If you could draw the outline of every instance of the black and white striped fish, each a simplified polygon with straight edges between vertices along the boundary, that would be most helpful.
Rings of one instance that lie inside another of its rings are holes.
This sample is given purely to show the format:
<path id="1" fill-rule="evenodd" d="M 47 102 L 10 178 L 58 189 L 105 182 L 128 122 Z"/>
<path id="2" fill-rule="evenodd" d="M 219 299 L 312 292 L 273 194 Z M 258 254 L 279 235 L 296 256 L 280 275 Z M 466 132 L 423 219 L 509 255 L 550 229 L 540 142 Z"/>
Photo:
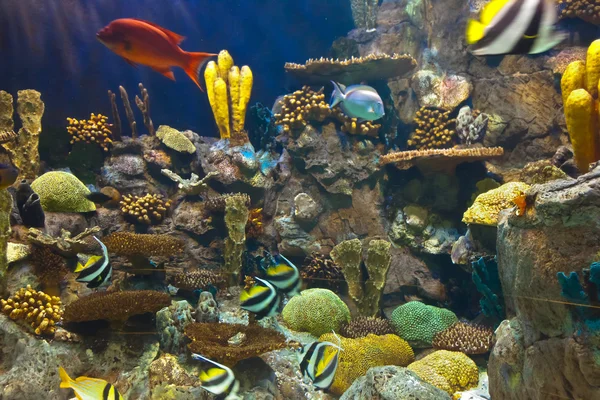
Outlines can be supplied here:
<path id="1" fill-rule="evenodd" d="M 275 261 L 275 263 L 268 266 L 265 270 L 267 280 L 283 293 L 291 297 L 299 294 L 301 286 L 301 280 L 299 272 L 296 266 L 287 259 L 287 258 L 280 254 L 276 258 L 271 256 L 268 252 L 264 251 L 267 257 Z"/>
<path id="2" fill-rule="evenodd" d="M 240 298 L 241 308 L 256 314 L 257 319 L 261 319 L 265 317 L 273 316 L 277 313 L 281 299 L 274 286 L 267 281 L 257 277 L 253 278 L 258 282 L 254 286 L 247 290 L 242 291 Z"/>
<path id="3" fill-rule="evenodd" d="M 103 255 L 99 256 L 91 256 L 87 261 L 85 265 L 78 263 L 77 267 L 74 272 L 79 272 L 79 274 L 75 281 L 86 283 L 88 288 L 96 288 L 107 284 L 111 278 L 112 274 L 112 267 L 110 263 L 106 246 L 97 238 L 93 236 L 96 241 L 101 245 Z"/>
<path id="4" fill-rule="evenodd" d="M 217 396 L 222 395 L 226 395 L 225 400 L 238 400 L 242 398 L 238 394 L 240 384 L 235 378 L 233 371 L 228 367 L 218 363 L 198 354 L 192 354 L 192 358 L 198 361 L 202 361 L 213 365 L 213 367 L 205 370 L 202 370 L 199 377 L 202 383 L 202 388 Z"/>
<path id="5" fill-rule="evenodd" d="M 525 54 L 537 54 L 549 50 L 566 38 L 566 34 L 555 30 L 554 27 L 557 21 L 556 4 L 551 0 L 492 0 L 480 11 L 480 21 L 469 20 L 466 32 L 467 43 L 472 45 L 471 52 L 476 55 Z"/>
<path id="6" fill-rule="evenodd" d="M 342 349 L 340 346 L 330 342 L 315 341 L 305 348 L 304 352 L 302 353 L 300 366 L 302 373 L 308 375 L 313 382 L 313 385 L 319 389 L 326 390 L 332 385 L 339 362 L 339 353 Z"/>

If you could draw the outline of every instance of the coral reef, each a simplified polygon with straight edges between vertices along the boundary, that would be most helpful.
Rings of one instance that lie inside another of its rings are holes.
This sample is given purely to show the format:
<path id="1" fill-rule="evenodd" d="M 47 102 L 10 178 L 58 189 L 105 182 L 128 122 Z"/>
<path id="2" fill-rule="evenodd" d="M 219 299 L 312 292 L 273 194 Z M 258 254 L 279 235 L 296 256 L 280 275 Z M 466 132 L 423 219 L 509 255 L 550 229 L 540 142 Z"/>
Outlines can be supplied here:
<path id="1" fill-rule="evenodd" d="M 343 325 L 340 331 L 341 335 L 347 338 L 361 338 L 371 334 L 381 336 L 381 335 L 394 334 L 395 330 L 390 321 L 386 319 L 373 317 L 355 317 L 350 322 Z"/>
<path id="2" fill-rule="evenodd" d="M 341 269 L 332 259 L 317 252 L 313 252 L 310 256 L 305 259 L 305 265 L 301 268 L 300 272 L 302 280 L 312 288 L 317 287 L 329 289 L 339 292 L 339 289 L 344 285 L 345 279 Z"/>
<path id="3" fill-rule="evenodd" d="M 498 266 L 495 259 L 485 259 L 482 257 L 472 263 L 472 279 L 475 286 L 482 297 L 479 302 L 483 314 L 494 319 L 498 322 L 504 319 L 505 313 L 503 294 L 498 273 Z"/>
<path id="4" fill-rule="evenodd" d="M 208 173 L 204 178 L 200 179 L 198 175 L 192 173 L 189 179 L 185 179 L 180 176 L 174 172 L 170 170 L 166 169 L 162 169 L 161 173 L 166 176 L 170 179 L 178 184 L 178 188 L 186 195 L 199 195 L 208 191 L 208 186 L 207 181 L 214 177 L 218 175 L 218 173 L 213 171 Z"/>
<path id="5" fill-rule="evenodd" d="M 8 241 L 11 235 L 11 229 L 10 216 L 13 204 L 13 198 L 7 190 L 0 190 L 0 279 L 3 279 L 6 271 L 8 267 L 7 254 Z"/>
<path id="6" fill-rule="evenodd" d="M 324 58 L 307 60 L 305 64 L 285 63 L 285 70 L 296 79 L 307 84 L 320 84 L 329 83 L 331 80 L 344 84 L 352 85 L 362 81 L 368 82 L 401 77 L 408 75 L 416 68 L 417 64 L 416 60 L 409 55 L 402 55 L 396 54 L 390 55 L 381 53 L 379 54 L 372 54 L 362 57 L 354 57 L 344 60 L 336 60 Z"/>
<path id="7" fill-rule="evenodd" d="M 143 196 L 124 195 L 120 203 L 121 210 L 125 218 L 126 218 L 134 222 L 150 225 L 160 224 L 165 217 L 171 205 L 170 200 L 164 201 L 162 195 L 152 194 L 147 194 Z"/>
<path id="8" fill-rule="evenodd" d="M 232 282 L 237 281 L 242 265 L 242 255 L 245 248 L 246 236 L 246 226 L 248 221 L 249 215 L 246 198 L 243 196 L 230 196 L 225 199 L 225 224 L 227 228 L 228 236 L 225 240 L 225 247 L 224 254 L 225 262 L 224 269 L 229 275 Z"/>
<path id="9" fill-rule="evenodd" d="M 11 242 L 7 242 L 7 248 L 6 253 L 7 263 L 9 264 L 20 261 L 27 258 L 31 255 L 31 246 L 24 244 Z"/>
<path id="10" fill-rule="evenodd" d="M 366 337 L 357 339 L 341 338 L 341 346 L 344 350 L 339 354 L 339 364 L 334 379 L 333 383 L 329 390 L 336 395 L 340 395 L 346 391 L 353 383 L 357 379 L 366 374 L 369 368 L 389 365 L 406 366 L 415 360 L 413 351 L 407 342 L 395 335 L 386 335 L 382 336 L 368 335 Z M 326 333 L 320 337 L 320 341 L 327 341 L 338 344 L 338 340 L 333 333 Z"/>
<path id="11" fill-rule="evenodd" d="M 213 294 L 207 291 L 205 291 L 200 294 L 198 302 L 196 309 L 192 313 L 193 317 L 196 322 L 205 323 L 215 323 L 219 321 L 219 311 L 218 306 L 215 300 Z"/>
<path id="12" fill-rule="evenodd" d="M 456 133 L 454 129 L 456 120 L 448 118 L 451 112 L 429 107 L 422 107 L 416 114 L 414 121 L 417 127 L 413 134 L 406 144 L 410 147 L 418 150 L 447 148 L 452 146 Z"/>
<path id="13" fill-rule="evenodd" d="M 49 294 L 53 287 L 55 289 L 53 294 L 58 294 L 57 286 L 65 277 L 69 272 L 64 258 L 54 252 L 48 247 L 33 246 L 31 253 L 30 260 L 33 265 L 36 274 L 45 287 L 45 291 Z"/>
<path id="14" fill-rule="evenodd" d="M 67 257 L 76 257 L 78 253 L 89 253 L 90 248 L 93 247 L 85 239 L 89 236 L 96 234 L 101 230 L 99 226 L 92 228 L 87 228 L 82 232 L 73 237 L 69 231 L 62 229 L 60 237 L 55 237 L 35 228 L 29 228 L 27 235 L 27 240 L 33 244 L 44 247 L 45 246 L 49 247 L 58 254 Z"/>
<path id="15" fill-rule="evenodd" d="M 524 195 L 530 186 L 522 182 L 509 182 L 495 189 L 490 190 L 477 196 L 472 206 L 467 209 L 463 215 L 463 222 L 469 224 L 474 224 L 492 226 L 498 225 L 498 216 L 501 211 L 515 206 L 514 200 L 518 197 Z"/>
<path id="16" fill-rule="evenodd" d="M 354 22 L 356 28 L 363 28 L 369 30 L 374 30 L 376 27 L 378 5 L 379 1 L 377 0 L 350 0 L 351 6 L 352 14 Z"/>
<path id="17" fill-rule="evenodd" d="M 398 307 L 392 312 L 391 321 L 398 335 L 409 342 L 411 346 L 420 348 L 427 347 L 431 347 L 435 335 L 451 326 L 459 320 L 452 311 L 445 309 L 427 305 L 421 302 L 416 301 L 412 301 Z"/>
<path id="18" fill-rule="evenodd" d="M 118 107 L 116 101 L 116 95 L 110 90 L 108 90 L 108 94 L 109 100 L 111 104 L 111 110 L 113 118 L 114 124 L 113 122 L 112 132 L 113 138 L 118 141 L 122 141 L 122 130 L 121 119 L 119 114 Z"/>
<path id="19" fill-rule="evenodd" d="M 155 136 L 156 134 L 150 114 L 150 104 L 148 91 L 144 87 L 142 83 L 138 83 L 138 87 L 140 91 L 140 96 L 136 95 L 135 98 L 135 102 L 143 117 L 143 122 L 150 136 Z M 119 90 L 131 131 L 131 135 L 132 139 L 136 139 L 138 135 L 137 123 L 131 105 L 127 91 L 123 86 L 119 86 Z M 122 139 L 122 127 L 115 95 L 112 91 L 108 90 L 108 94 L 114 121 L 114 127 L 113 132 L 114 140 L 121 141 Z"/>
<path id="20" fill-rule="evenodd" d="M 194 154 L 196 152 L 196 148 L 192 142 L 182 133 L 175 129 L 165 125 L 161 125 L 156 132 L 156 135 L 166 147 L 180 153 Z"/>
<path id="21" fill-rule="evenodd" d="M 566 19 L 577 18 L 595 25 L 600 25 L 600 12 L 597 1 L 593 0 L 558 0 L 558 5 L 560 12 L 559 19 Z"/>
<path id="22" fill-rule="evenodd" d="M 444 350 L 438 350 L 411 364 L 406 368 L 413 372 L 425 381 L 445 391 L 451 395 L 458 391 L 468 390 L 477 386 L 479 379 L 479 372 L 475 363 L 463 353 Z"/>
<path id="23" fill-rule="evenodd" d="M 284 336 L 280 333 L 276 331 L 264 328 L 255 324 L 248 325 L 216 323 L 194 323 L 187 325 L 185 331 L 186 336 L 192 341 L 188 346 L 192 352 L 201 354 L 211 359 L 228 366 L 232 367 L 242 360 L 261 355 L 268 352 L 286 347 L 286 341 Z M 239 344 L 229 340 L 240 333 L 246 338 Z"/>
<path id="24" fill-rule="evenodd" d="M 473 110 L 468 106 L 464 106 L 460 109 L 456 119 L 456 133 L 461 144 L 470 145 L 474 143 L 482 141 L 486 130 L 489 118 L 486 114 L 482 113 L 478 110 Z"/>
<path id="25" fill-rule="evenodd" d="M 42 208 L 47 212 L 88 212 L 96 210 L 95 204 L 86 198 L 90 193 L 89 189 L 76 177 L 72 174 L 66 172 L 56 171 L 52 171 L 44 174 L 31 183 L 31 189 L 39 196 Z"/>
<path id="26" fill-rule="evenodd" d="M 174 302 L 169 306 L 164 308 L 156 312 L 156 327 L 159 338 L 160 346 L 162 351 L 174 354 L 181 354 L 185 353 L 187 343 L 184 331 L 187 325 L 193 322 L 192 313 L 192 308 L 186 300 Z"/>
<path id="27" fill-rule="evenodd" d="M 254 208 L 249 210 L 248 220 L 246 227 L 246 237 L 249 239 L 255 239 L 260 237 L 264 233 L 263 218 L 263 208 Z"/>
<path id="28" fill-rule="evenodd" d="M 179 239 L 170 235 L 164 234 L 140 234 L 128 232 L 115 232 L 103 238 L 103 242 L 110 253 L 127 256 L 135 256 L 139 255 L 148 256 L 165 256 L 167 257 L 175 255 L 183 251 L 184 247 L 184 243 Z"/>
<path id="29" fill-rule="evenodd" d="M 138 108 L 143 116 L 143 121 L 149 135 L 152 136 L 156 135 L 156 134 L 150 114 L 150 104 L 148 91 L 144 87 L 142 83 L 139 83 L 138 86 L 140 90 L 140 96 L 136 95 L 135 102 Z"/>
<path id="30" fill-rule="evenodd" d="M 155 313 L 161 309 L 170 305 L 171 301 L 169 294 L 161 292 L 149 290 L 141 290 L 137 291 L 97 292 L 91 295 L 79 298 L 65 307 L 63 318 L 65 322 L 79 322 L 100 320 L 117 321 L 125 321 L 132 316 L 147 313 Z"/>
<path id="31" fill-rule="evenodd" d="M 562 170 L 551 163 L 553 162 L 546 160 L 540 160 L 542 161 L 532 162 L 524 166 L 520 174 L 519 180 L 529 185 L 539 184 L 543 184 L 553 180 L 562 179 L 567 179 L 571 178 Z"/>
<path id="32" fill-rule="evenodd" d="M 432 344 L 435 349 L 440 349 L 454 351 L 458 351 L 467 354 L 484 354 L 490 351 L 493 332 L 491 329 L 483 326 L 461 322 L 457 322 L 447 329 L 436 334 L 433 340 Z"/>
<path id="33" fill-rule="evenodd" d="M 428 70 L 419 70 L 411 77 L 411 86 L 421 107 L 428 107 L 439 108 L 450 111 L 454 109 L 470 97 L 473 87 L 469 79 L 464 76 L 445 73 L 439 73 Z"/>
<path id="34" fill-rule="evenodd" d="M 34 290 L 29 284 L 26 288 L 22 288 L 16 292 L 13 296 L 5 300 L 0 300 L 0 306 L 3 313 L 7 315 L 13 320 L 22 320 L 29 325 L 36 335 L 53 335 L 56 330 L 56 323 L 60 322 L 63 314 L 62 305 L 60 298 L 49 295 L 43 292 Z"/>
<path id="35" fill-rule="evenodd" d="M 225 212 L 227 199 L 231 197 L 235 197 L 239 198 L 239 201 L 243 201 L 244 205 L 249 208 L 251 204 L 251 200 L 249 195 L 244 193 L 234 193 L 230 194 L 223 194 L 216 196 L 210 197 L 206 202 L 206 208 L 213 212 Z"/>
<path id="36" fill-rule="evenodd" d="M 346 304 L 334 293 L 326 289 L 316 288 L 302 291 L 300 295 L 292 297 L 283 309 L 282 314 L 283 319 L 288 326 L 295 331 L 308 332 L 317 336 L 333 331 L 339 331 L 342 325 L 350 321 L 350 312 Z"/>
<path id="37" fill-rule="evenodd" d="M 170 284 L 180 289 L 193 291 L 199 289 L 205 290 L 212 286 L 219 288 L 223 288 L 227 282 L 227 278 L 223 273 L 216 271 L 204 269 L 198 269 L 198 270 L 179 272 L 169 276 L 169 280 Z"/>
<path id="38" fill-rule="evenodd" d="M 82 142 L 90 144 L 97 144 L 104 152 L 108 152 L 112 144 L 112 137 L 111 124 L 107 123 L 108 119 L 109 118 L 101 114 L 97 114 L 91 113 L 89 120 L 80 120 L 73 118 L 67 118 L 68 126 L 67 131 L 71 137 L 71 141 L 70 142 L 72 145 L 78 142 Z"/>

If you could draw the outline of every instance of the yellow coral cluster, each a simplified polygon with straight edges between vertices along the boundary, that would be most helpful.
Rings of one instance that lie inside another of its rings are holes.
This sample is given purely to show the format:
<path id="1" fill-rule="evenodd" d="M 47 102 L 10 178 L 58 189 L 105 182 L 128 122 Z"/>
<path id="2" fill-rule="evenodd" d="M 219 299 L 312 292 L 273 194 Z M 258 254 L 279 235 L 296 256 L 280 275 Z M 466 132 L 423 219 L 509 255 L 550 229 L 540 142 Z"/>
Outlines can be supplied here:
<path id="1" fill-rule="evenodd" d="M 162 195 L 152 194 L 147 194 L 144 196 L 125 195 L 120 203 L 122 213 L 126 216 L 140 223 L 149 224 L 157 224 L 161 222 L 166 215 L 168 209 L 171 205 L 170 201 L 164 201 Z"/>
<path id="2" fill-rule="evenodd" d="M 596 25 L 600 25 L 600 3 L 596 0 L 559 0 L 558 3 L 560 11 L 560 19 L 567 18 L 578 18 L 582 20 Z"/>
<path id="3" fill-rule="evenodd" d="M 83 142 L 90 144 L 97 144 L 107 153 L 112 143 L 112 133 L 111 129 L 112 125 L 107 123 L 108 117 L 101 114 L 94 114 L 93 112 L 88 120 L 80 120 L 73 118 L 67 118 L 69 125 L 67 128 L 68 133 L 72 136 L 70 143 Z"/>
<path id="4" fill-rule="evenodd" d="M 518 197 L 524 195 L 526 191 L 531 187 L 527 184 L 522 182 L 509 182 L 495 189 L 488 191 L 477 196 L 473 204 L 463 215 L 463 222 L 469 224 L 476 224 L 481 225 L 496 226 L 498 222 L 498 214 L 505 209 L 515 207 L 514 200 Z"/>
<path id="5" fill-rule="evenodd" d="M 598 87 L 600 79 L 600 40 L 596 40 L 588 47 L 586 62 L 580 60 L 570 63 L 564 71 L 561 81 L 561 87 L 564 105 L 564 110 L 567 128 L 573 146 L 575 161 L 578 168 L 582 173 L 589 172 L 589 164 L 600 159 L 600 142 L 598 112 Z"/>
<path id="6" fill-rule="evenodd" d="M 6 300 L 0 300 L 0 304 L 3 313 L 7 315 L 13 320 L 25 320 L 31 327 L 36 335 L 53 335 L 56 329 L 55 324 L 61 320 L 63 313 L 61 299 L 55 296 L 51 296 L 43 292 L 34 290 L 29 284 L 26 288 L 22 288 L 15 293 L 12 297 Z"/>
<path id="7" fill-rule="evenodd" d="M 412 136 L 407 143 L 408 147 L 420 150 L 427 149 L 435 149 L 451 147 L 456 134 L 454 128 L 455 120 L 449 118 L 450 111 L 429 107 L 422 107 L 416 114 L 414 122 L 417 126 Z"/>
<path id="8" fill-rule="evenodd" d="M 451 395 L 458 391 L 462 391 L 470 389 L 478 385 L 479 377 L 479 372 L 475 362 L 463 353 L 443 350 L 438 350 L 419 360 L 410 364 L 407 368 L 415 373 L 423 380 L 447 392 Z"/>
<path id="9" fill-rule="evenodd" d="M 247 136 L 244 130 L 245 119 L 247 107 L 251 94 L 253 83 L 253 75 L 251 69 L 247 66 L 239 67 L 234 65 L 232 57 L 225 49 L 219 53 L 217 64 L 213 61 L 208 63 L 204 74 L 208 98 L 222 139 L 230 139 L 237 142 L 243 143 L 247 141 Z"/>
<path id="10" fill-rule="evenodd" d="M 365 337 L 356 339 L 341 338 L 341 347 L 345 350 L 340 353 L 339 364 L 334 380 L 330 390 L 333 394 L 340 395 L 346 391 L 356 379 L 366 374 L 367 370 L 372 367 L 389 365 L 406 366 L 414 361 L 414 352 L 407 342 L 396 335 L 390 334 L 380 336 L 369 334 Z M 338 344 L 338 339 L 332 333 L 328 333 L 321 336 L 319 340 L 332 342 Z"/>

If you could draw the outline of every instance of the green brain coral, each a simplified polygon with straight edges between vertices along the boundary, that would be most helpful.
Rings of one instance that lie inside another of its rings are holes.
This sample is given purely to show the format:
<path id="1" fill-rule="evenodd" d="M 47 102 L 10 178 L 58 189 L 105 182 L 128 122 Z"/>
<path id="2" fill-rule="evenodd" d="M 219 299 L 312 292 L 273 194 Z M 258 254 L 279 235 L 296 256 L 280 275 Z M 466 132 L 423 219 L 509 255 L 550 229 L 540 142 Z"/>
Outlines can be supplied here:
<path id="1" fill-rule="evenodd" d="M 157 130 L 156 135 L 162 142 L 166 146 L 178 152 L 192 154 L 196 152 L 196 148 L 192 142 L 182 133 L 175 129 L 165 125 L 161 125 Z"/>
<path id="2" fill-rule="evenodd" d="M 39 195 L 41 204 L 44 211 L 51 212 L 88 212 L 96 210 L 95 204 L 87 199 L 85 196 L 91 193 L 84 184 L 76 177 L 72 174 L 65 172 L 57 171 L 53 171 L 44 174 L 32 182 L 31 187 L 35 193 Z"/>
<path id="3" fill-rule="evenodd" d="M 396 308 L 391 315 L 392 324 L 399 336 L 408 341 L 413 347 L 431 347 L 434 336 L 438 333 L 448 328 L 459 320 L 452 311 L 445 309 L 427 305 L 417 301 L 412 301 Z"/>
<path id="4" fill-rule="evenodd" d="M 292 297 L 282 311 L 282 315 L 285 322 L 291 329 L 303 332 L 308 332 L 316 336 L 331 332 L 332 330 L 339 331 L 342 325 L 350 321 L 350 312 L 346 304 L 332 291 L 325 289 L 316 288 L 302 291 L 300 295 Z"/>
<path id="5" fill-rule="evenodd" d="M 479 372 L 475 362 L 463 353 L 443 350 L 439 350 L 409 365 L 407 368 L 415 373 L 423 380 L 447 392 L 452 395 L 458 391 L 468 390 L 477 386 L 479 379 Z"/>

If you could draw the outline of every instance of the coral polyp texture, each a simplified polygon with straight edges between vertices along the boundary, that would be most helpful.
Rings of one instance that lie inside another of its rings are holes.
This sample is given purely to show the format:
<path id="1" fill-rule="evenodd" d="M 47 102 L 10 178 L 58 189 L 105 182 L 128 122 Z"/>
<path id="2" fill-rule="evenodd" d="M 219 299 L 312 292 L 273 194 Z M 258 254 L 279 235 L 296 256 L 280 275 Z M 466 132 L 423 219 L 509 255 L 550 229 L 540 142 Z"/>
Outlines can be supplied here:
<path id="1" fill-rule="evenodd" d="M 149 290 L 133 291 L 97 292 L 91 295 L 79 298 L 65 307 L 63 319 L 67 322 L 80 322 L 100 320 L 117 321 L 125 321 L 132 316 L 147 313 L 155 313 L 161 309 L 171 304 L 171 297 L 166 293 Z"/>
<path id="2" fill-rule="evenodd" d="M 316 288 L 302 291 L 299 295 L 292 297 L 283 309 L 282 314 L 283 319 L 289 328 L 301 332 L 308 332 L 316 336 L 330 332 L 333 330 L 337 332 L 343 324 L 350 321 L 350 312 L 346 304 L 332 291 L 325 289 Z"/>
<path id="3" fill-rule="evenodd" d="M 152 225 L 161 223 L 165 217 L 171 204 L 170 200 L 164 201 L 162 195 L 152 194 L 147 194 L 143 196 L 124 195 L 120 203 L 121 210 L 124 216 L 132 221 L 143 224 Z"/>
<path id="4" fill-rule="evenodd" d="M 459 351 L 468 354 L 484 354 L 489 352 L 493 335 L 493 331 L 489 328 L 482 326 L 462 322 L 458 322 L 447 329 L 436 334 L 432 343 L 434 348 L 453 351 Z"/>
<path id="5" fill-rule="evenodd" d="M 36 335 L 53 335 L 56 330 L 56 323 L 60 322 L 63 314 L 62 305 L 60 298 L 55 296 L 51 296 L 41 291 L 33 290 L 29 284 L 26 288 L 21 288 L 11 297 L 5 300 L 0 300 L 0 306 L 3 313 L 7 315 L 13 320 L 21 320 L 28 324 Z"/>
<path id="6" fill-rule="evenodd" d="M 182 153 L 193 154 L 196 152 L 196 148 L 192 142 L 182 133 L 175 129 L 165 125 L 161 125 L 156 132 L 156 135 L 161 141 L 165 146 L 177 152 Z"/>
<path id="7" fill-rule="evenodd" d="M 515 199 L 525 194 L 530 186 L 522 182 L 509 182 L 495 189 L 490 190 L 477 196 L 472 206 L 467 209 L 463 215 L 463 222 L 469 224 L 476 224 L 481 225 L 496 226 L 498 222 L 498 218 L 500 211 L 515 206 Z"/>
<path id="8" fill-rule="evenodd" d="M 52 171 L 44 174 L 31 183 L 31 188 L 39 197 L 43 210 L 49 212 L 73 212 L 78 213 L 95 211 L 96 207 L 94 203 L 88 200 L 86 196 L 90 195 L 90 190 L 74 175 L 66 172 L 58 171 Z"/>
<path id="9" fill-rule="evenodd" d="M 219 288 L 224 288 L 228 278 L 222 273 L 218 271 L 200 269 L 191 271 L 179 272 L 172 275 L 169 280 L 170 284 L 180 289 L 191 290 L 202 289 L 206 289 L 212 286 Z"/>
<path id="10" fill-rule="evenodd" d="M 479 381 L 479 372 L 476 363 L 463 353 L 443 350 L 438 350 L 411 364 L 407 368 L 415 373 L 423 380 L 445 391 L 451 395 L 459 391 L 467 390 L 476 387 Z"/>
<path id="11" fill-rule="evenodd" d="M 64 258 L 56 254 L 48 247 L 33 246 L 30 259 L 32 264 L 34 265 L 36 275 L 39 277 L 41 282 L 48 285 L 55 285 L 62 281 L 62 280 L 69 272 Z"/>
<path id="12" fill-rule="evenodd" d="M 100 146 L 104 152 L 108 152 L 112 144 L 112 125 L 108 123 L 108 117 L 101 114 L 94 114 L 93 112 L 88 120 L 83 119 L 79 120 L 75 118 L 67 118 L 68 126 L 67 131 L 71 137 L 70 143 L 74 144 L 78 142 L 83 142 Z"/>
<path id="13" fill-rule="evenodd" d="M 129 232 L 115 232 L 101 239 L 110 253 L 126 256 L 135 256 L 139 255 L 146 256 L 159 256 L 168 257 L 178 254 L 184 250 L 184 242 L 177 238 L 166 234 L 140 234 Z"/>
<path id="14" fill-rule="evenodd" d="M 307 283 L 310 288 L 318 287 L 338 290 L 344 286 L 345 279 L 341 269 L 330 257 L 316 252 L 313 252 L 310 256 L 305 259 L 305 265 L 302 267 L 300 272 L 303 282 Z"/>
<path id="15" fill-rule="evenodd" d="M 347 338 L 359 338 L 364 337 L 370 334 L 376 335 L 378 336 L 390 334 L 395 334 L 395 330 L 390 321 L 386 319 L 374 317 L 357 317 L 352 319 L 349 323 L 343 325 L 340 331 L 341 335 Z"/>
<path id="16" fill-rule="evenodd" d="M 343 60 L 337 60 L 325 58 L 315 59 L 308 60 L 305 64 L 285 63 L 285 71 L 301 82 L 311 84 L 323 84 L 328 83 L 333 80 L 345 84 L 355 84 L 362 81 L 368 82 L 388 79 L 398 77 L 406 76 L 416 68 L 417 64 L 416 60 L 409 55 L 392 54 L 392 55 L 382 53 L 380 54 L 370 54 L 364 57 L 353 57 Z"/>
<path id="17" fill-rule="evenodd" d="M 222 194 L 217 196 L 211 197 L 206 201 L 206 207 L 209 211 L 216 212 L 225 212 L 227 199 L 231 197 L 238 197 L 242 199 L 246 207 L 250 207 L 251 199 L 249 195 L 244 193 L 234 193 L 230 194 Z"/>
<path id="18" fill-rule="evenodd" d="M 422 348 L 427 347 L 431 347 L 435 335 L 443 331 L 459 321 L 457 317 L 452 311 L 446 309 L 428 305 L 417 301 L 412 301 L 398 307 L 392 312 L 391 321 L 398 335 L 409 342 L 412 346 Z"/>
<path id="19" fill-rule="evenodd" d="M 427 107 L 422 107 L 416 114 L 414 123 L 418 126 L 407 143 L 409 147 L 420 150 L 451 147 L 456 134 L 455 129 L 455 119 L 449 119 L 450 111 Z"/>
<path id="20" fill-rule="evenodd" d="M 255 324 L 247 325 L 219 323 L 193 323 L 186 326 L 185 335 L 192 341 L 188 346 L 191 351 L 202 355 L 225 365 L 232 367 L 242 360 L 261 355 L 268 352 L 286 347 L 286 339 L 281 333 Z"/>
<path id="21" fill-rule="evenodd" d="M 558 5 L 560 12 L 559 19 L 568 19 L 577 18 L 595 25 L 600 25 L 600 5 L 597 0 L 559 0 Z"/>
<path id="22" fill-rule="evenodd" d="M 340 337 L 341 343 L 340 345 L 344 350 L 339 353 L 339 364 L 330 391 L 336 395 L 340 395 L 346 391 L 352 384 L 355 380 L 364 375 L 372 367 L 389 365 L 406 366 L 414 361 L 414 352 L 407 342 L 396 335 L 388 335 L 378 336 L 370 334 L 365 337 L 355 339 Z M 321 336 L 319 340 L 338 344 L 338 338 L 332 333 L 328 333 Z"/>

